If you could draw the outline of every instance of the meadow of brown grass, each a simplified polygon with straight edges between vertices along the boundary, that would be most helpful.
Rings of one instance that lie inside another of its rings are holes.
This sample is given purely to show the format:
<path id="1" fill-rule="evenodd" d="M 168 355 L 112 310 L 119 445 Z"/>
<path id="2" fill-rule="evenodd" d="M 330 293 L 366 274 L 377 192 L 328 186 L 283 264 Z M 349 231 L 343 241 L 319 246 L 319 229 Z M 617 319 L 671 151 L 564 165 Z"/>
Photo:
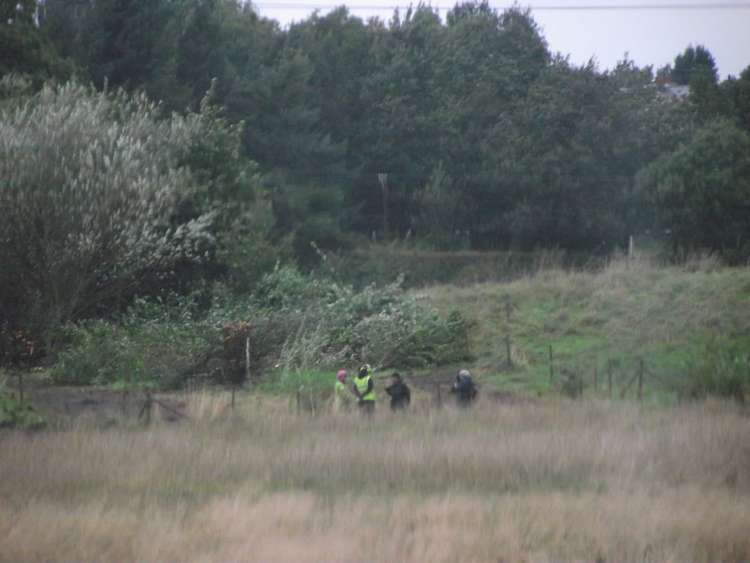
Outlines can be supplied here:
<path id="1" fill-rule="evenodd" d="M 705 403 L 657 410 L 626 403 L 553 401 L 512 405 L 481 403 L 471 411 L 430 410 L 417 404 L 414 412 L 396 416 L 382 408 L 371 421 L 344 415 L 296 415 L 283 403 L 243 395 L 234 414 L 226 413 L 224 398 L 196 394 L 189 399 L 190 422 L 100 428 L 84 425 L 32 434 L 8 432 L 0 435 L 0 560 L 5 561 L 178 561 L 539 561 L 562 560 L 651 561 L 750 561 L 750 418 L 744 410 L 720 403 Z"/>

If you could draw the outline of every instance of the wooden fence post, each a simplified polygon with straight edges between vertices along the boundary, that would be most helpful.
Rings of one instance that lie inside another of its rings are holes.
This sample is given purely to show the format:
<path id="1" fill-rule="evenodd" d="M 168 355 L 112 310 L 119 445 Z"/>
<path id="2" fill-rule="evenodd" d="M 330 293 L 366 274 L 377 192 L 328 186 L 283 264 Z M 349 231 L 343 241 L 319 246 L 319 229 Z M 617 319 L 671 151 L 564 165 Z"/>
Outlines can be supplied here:
<path id="1" fill-rule="evenodd" d="M 612 363 L 611 359 L 608 359 L 607 365 L 608 379 L 608 395 L 609 399 L 612 399 Z"/>
<path id="2" fill-rule="evenodd" d="M 245 344 L 245 377 L 246 381 L 250 382 L 250 339 L 248 335 Z"/>
<path id="3" fill-rule="evenodd" d="M 595 393 L 598 389 L 598 367 L 596 362 L 595 360 L 593 375 L 593 385 Z"/>
<path id="4" fill-rule="evenodd" d="M 24 386 L 23 373 L 20 369 L 18 372 L 19 401 L 19 403 L 21 407 L 23 407 L 24 401 Z"/>
<path id="5" fill-rule="evenodd" d="M 549 351 L 549 378 L 551 384 L 555 376 L 554 375 L 553 354 L 552 345 L 550 344 L 548 349 Z"/>
<path id="6" fill-rule="evenodd" d="M 437 398 L 437 402 L 438 408 L 442 408 L 443 404 L 442 399 L 441 386 L 439 382 L 435 383 L 437 393 L 436 394 Z"/>
<path id="7" fill-rule="evenodd" d="M 506 363 L 508 369 L 512 368 L 511 345 L 511 330 L 510 326 L 512 307 L 510 295 L 506 293 L 505 298 L 506 331 L 505 341 L 506 349 Z"/>
<path id="8" fill-rule="evenodd" d="M 146 391 L 146 398 L 143 406 L 139 414 L 138 418 L 140 421 L 145 415 L 145 420 L 146 424 L 150 424 L 151 420 L 151 415 L 153 399 L 150 391 Z"/>
<path id="9" fill-rule="evenodd" d="M 638 398 L 639 402 L 642 402 L 643 396 L 643 387 L 644 365 L 644 361 L 641 356 L 639 359 L 639 364 L 638 387 Z"/>

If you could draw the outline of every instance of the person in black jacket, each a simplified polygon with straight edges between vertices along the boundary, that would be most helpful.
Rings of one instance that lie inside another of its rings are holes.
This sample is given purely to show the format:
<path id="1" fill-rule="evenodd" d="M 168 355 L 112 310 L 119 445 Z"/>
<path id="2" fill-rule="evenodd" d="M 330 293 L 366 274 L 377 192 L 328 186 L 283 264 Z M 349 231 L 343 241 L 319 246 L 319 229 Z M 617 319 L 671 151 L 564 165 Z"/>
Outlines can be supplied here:
<path id="1" fill-rule="evenodd" d="M 395 371 L 392 375 L 392 383 L 385 390 L 390 397 L 390 402 L 391 408 L 393 411 L 404 409 L 410 405 L 410 389 L 403 381 L 399 373 Z"/>

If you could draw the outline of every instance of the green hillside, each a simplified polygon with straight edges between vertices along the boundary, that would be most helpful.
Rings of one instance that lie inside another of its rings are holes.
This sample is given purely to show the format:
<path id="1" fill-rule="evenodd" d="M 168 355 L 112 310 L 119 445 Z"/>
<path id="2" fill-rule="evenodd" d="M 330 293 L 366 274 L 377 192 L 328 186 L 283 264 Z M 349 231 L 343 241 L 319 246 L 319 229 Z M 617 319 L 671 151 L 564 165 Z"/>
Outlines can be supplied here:
<path id="1" fill-rule="evenodd" d="M 608 393 L 608 372 L 612 373 L 613 396 L 620 396 L 623 387 L 638 373 L 641 358 L 644 366 L 644 398 L 652 400 L 673 396 L 688 383 L 689 376 L 727 360 L 746 363 L 750 342 L 750 268 L 720 268 L 711 260 L 699 260 L 681 267 L 661 267 L 642 260 L 633 262 L 615 261 L 598 273 L 546 271 L 509 283 L 489 283 L 464 287 L 439 286 L 418 292 L 441 310 L 457 308 L 477 323 L 473 332 L 474 370 L 485 386 L 536 394 L 562 388 L 573 379 L 584 386 L 584 393 L 593 393 L 595 377 L 599 394 Z M 512 368 L 507 366 L 506 336 L 510 332 Z M 637 378 L 628 390 L 629 397 L 637 394 Z M 550 381 L 550 346 L 552 351 L 553 377 Z M 510 323 L 506 322 L 508 300 L 511 304 Z"/>

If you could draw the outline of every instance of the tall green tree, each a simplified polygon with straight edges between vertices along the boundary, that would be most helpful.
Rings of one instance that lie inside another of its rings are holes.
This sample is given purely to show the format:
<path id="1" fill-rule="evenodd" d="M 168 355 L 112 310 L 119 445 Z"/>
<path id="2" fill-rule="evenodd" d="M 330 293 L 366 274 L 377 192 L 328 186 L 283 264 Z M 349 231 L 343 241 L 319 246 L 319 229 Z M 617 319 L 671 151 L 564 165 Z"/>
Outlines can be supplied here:
<path id="1" fill-rule="evenodd" d="M 693 79 L 699 75 L 703 75 L 715 84 L 718 80 L 718 71 L 716 67 L 715 59 L 708 49 L 701 45 L 695 46 L 689 45 L 684 52 L 676 56 L 671 72 L 671 78 L 675 83 L 683 85 L 690 85 Z"/>
<path id="2" fill-rule="evenodd" d="M 650 166 L 642 179 L 642 187 L 656 207 L 661 226 L 669 231 L 674 250 L 713 249 L 734 260 L 745 260 L 750 254 L 750 134 L 726 119 L 720 118 L 710 122 L 697 131 L 691 140 L 670 153 L 663 155 Z"/>
<path id="3" fill-rule="evenodd" d="M 366 140 L 363 176 L 358 186 L 357 196 L 362 203 L 362 224 L 368 232 L 377 231 L 381 237 L 398 233 L 405 234 L 409 228 L 413 228 L 419 191 L 429 179 L 432 170 L 439 162 L 438 150 L 445 128 L 437 112 L 440 105 L 440 98 L 436 75 L 438 62 L 442 48 L 441 38 L 444 31 L 437 12 L 427 6 L 421 5 L 402 16 L 395 15 L 388 30 L 378 34 L 373 47 L 373 56 L 377 69 L 366 82 L 364 97 L 370 108 L 362 123 Z M 387 173 L 388 196 L 385 200 L 377 174 Z M 384 216 L 387 212 L 389 233 L 384 233 Z"/>
<path id="4" fill-rule="evenodd" d="M 739 125 L 746 130 L 750 132 L 750 65 L 736 79 L 731 77 L 721 83 L 720 87 L 723 95 L 726 100 L 728 115 L 736 119 Z"/>
<path id="5" fill-rule="evenodd" d="M 517 111 L 533 85 L 549 63 L 549 54 L 544 40 L 529 13 L 515 8 L 499 13 L 483 3 L 458 5 L 449 15 L 444 58 L 441 62 L 439 85 L 443 102 L 441 110 L 442 118 L 449 127 L 440 151 L 445 159 L 446 170 L 456 183 L 455 187 L 461 192 L 465 215 L 461 219 L 461 229 L 470 231 L 474 247 L 493 247 L 501 244 L 498 217 L 509 205 L 507 189 L 497 175 L 495 165 L 498 149 L 513 141 L 503 138 L 504 126 Z M 490 137 L 495 146 L 490 148 Z"/>

